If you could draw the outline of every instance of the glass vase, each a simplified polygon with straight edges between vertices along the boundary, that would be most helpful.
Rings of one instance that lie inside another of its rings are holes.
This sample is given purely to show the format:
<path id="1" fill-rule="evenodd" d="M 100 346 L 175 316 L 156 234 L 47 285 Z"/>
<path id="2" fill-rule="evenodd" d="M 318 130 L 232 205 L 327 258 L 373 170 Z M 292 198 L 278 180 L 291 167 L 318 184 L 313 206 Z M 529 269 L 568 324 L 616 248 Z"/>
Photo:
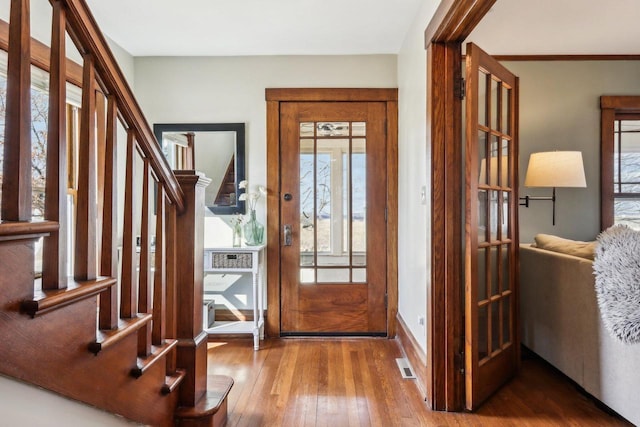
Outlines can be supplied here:
<path id="1" fill-rule="evenodd" d="M 236 223 L 233 227 L 233 247 L 239 247 L 241 246 L 242 234 L 242 228 L 240 223 Z"/>
<path id="2" fill-rule="evenodd" d="M 256 220 L 256 214 L 255 210 L 250 210 L 250 218 L 248 222 L 244 226 L 244 236 L 246 245 L 251 246 L 255 246 L 263 244 L 264 232 L 264 225 Z"/>

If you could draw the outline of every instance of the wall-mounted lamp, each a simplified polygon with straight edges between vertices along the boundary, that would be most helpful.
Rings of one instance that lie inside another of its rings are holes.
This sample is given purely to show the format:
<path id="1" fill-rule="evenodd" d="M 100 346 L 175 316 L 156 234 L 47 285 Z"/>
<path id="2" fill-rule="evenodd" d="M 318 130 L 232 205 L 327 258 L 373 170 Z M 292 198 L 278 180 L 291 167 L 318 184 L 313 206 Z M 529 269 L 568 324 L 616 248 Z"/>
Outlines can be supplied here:
<path id="1" fill-rule="evenodd" d="M 552 201 L 553 207 L 553 225 L 555 225 L 555 213 L 556 187 L 586 187 L 586 182 L 582 156 L 582 152 L 572 151 L 555 151 L 551 152 L 546 152 L 532 153 L 530 157 L 525 180 L 525 187 L 553 187 L 552 196 L 548 197 L 533 197 L 528 195 L 520 198 L 520 206 L 529 207 L 529 202 L 535 200 L 548 200 Z"/>

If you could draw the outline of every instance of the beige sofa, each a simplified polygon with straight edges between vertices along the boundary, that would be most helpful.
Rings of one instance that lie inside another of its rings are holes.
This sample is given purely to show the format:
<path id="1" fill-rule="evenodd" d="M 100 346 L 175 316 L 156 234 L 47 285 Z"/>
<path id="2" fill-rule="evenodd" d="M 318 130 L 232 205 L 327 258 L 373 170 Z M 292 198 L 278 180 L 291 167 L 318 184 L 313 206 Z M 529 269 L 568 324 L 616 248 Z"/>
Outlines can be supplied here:
<path id="1" fill-rule="evenodd" d="M 520 305 L 522 336 L 522 343 L 553 365 L 606 405 L 634 424 L 640 425 L 640 344 L 626 345 L 618 341 L 607 332 L 601 321 L 594 288 L 593 261 L 586 259 L 533 247 L 524 243 L 520 248 Z"/>

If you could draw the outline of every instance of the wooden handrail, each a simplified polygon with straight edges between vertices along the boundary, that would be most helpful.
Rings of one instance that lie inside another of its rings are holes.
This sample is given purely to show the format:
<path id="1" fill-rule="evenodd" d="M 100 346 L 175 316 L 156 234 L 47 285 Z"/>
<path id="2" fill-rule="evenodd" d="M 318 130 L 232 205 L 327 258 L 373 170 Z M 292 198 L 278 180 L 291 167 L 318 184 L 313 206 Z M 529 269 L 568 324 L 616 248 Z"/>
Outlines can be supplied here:
<path id="1" fill-rule="evenodd" d="M 167 196 L 180 212 L 184 211 L 183 193 L 167 161 L 162 153 L 161 149 L 132 92 L 107 43 L 94 18 L 83 0 L 65 0 L 68 10 L 68 32 L 77 45 L 81 46 L 94 57 L 96 69 L 109 94 L 113 94 L 117 98 L 119 110 L 126 122 L 127 127 L 134 130 L 136 139 L 144 155 L 150 159 L 152 168 L 159 180 L 164 183 Z"/>

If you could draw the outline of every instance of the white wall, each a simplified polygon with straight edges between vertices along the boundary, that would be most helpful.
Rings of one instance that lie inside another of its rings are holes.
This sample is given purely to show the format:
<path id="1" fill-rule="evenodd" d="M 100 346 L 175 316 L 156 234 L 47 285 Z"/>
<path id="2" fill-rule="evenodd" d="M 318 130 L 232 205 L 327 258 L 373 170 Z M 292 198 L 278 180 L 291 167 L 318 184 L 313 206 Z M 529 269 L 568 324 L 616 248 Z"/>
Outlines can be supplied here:
<path id="1" fill-rule="evenodd" d="M 426 351 L 426 330 L 424 325 L 419 325 L 419 318 L 426 319 L 426 288 L 431 276 L 430 230 L 431 170 L 430 147 L 427 139 L 426 108 L 426 51 L 424 47 L 424 31 L 437 6 L 437 0 L 424 3 L 408 32 L 398 57 L 399 117 L 399 195 L 398 263 L 399 312 L 422 349 Z M 425 201 L 420 200 L 423 187 L 425 192 Z"/>
<path id="2" fill-rule="evenodd" d="M 127 82 L 133 91 L 135 84 L 135 78 L 134 65 L 135 67 L 134 57 L 127 51 L 121 47 L 114 41 L 108 37 L 105 36 L 108 44 Z"/>
<path id="3" fill-rule="evenodd" d="M 396 55 L 365 55 L 361 56 L 275 56 L 251 57 L 135 57 L 136 98 L 150 123 L 213 123 L 246 122 L 246 164 L 247 178 L 251 187 L 260 184 L 266 184 L 266 113 L 265 88 L 282 87 L 397 87 Z M 231 245 L 231 231 L 219 218 L 207 216 L 205 245 Z M 243 286 L 234 286 L 234 294 L 241 293 L 246 295 L 246 304 L 235 308 L 244 308 L 252 305 L 248 279 Z M 258 219 L 266 225 L 265 203 L 262 197 L 257 206 Z"/>
<path id="4" fill-rule="evenodd" d="M 529 156 L 532 152 L 559 150 L 577 150 L 583 152 L 587 188 L 561 188 L 557 189 L 556 214 L 556 227 L 551 224 L 551 202 L 541 201 L 532 201 L 529 208 L 519 207 L 520 237 L 521 242 L 531 242 L 536 233 L 554 234 L 569 238 L 583 240 L 593 240 L 599 232 L 600 187 L 599 182 L 600 119 L 599 96 L 604 95 L 640 95 L 640 61 L 548 61 L 524 62 L 504 62 L 505 66 L 520 77 L 520 197 L 528 194 L 537 196 L 550 195 L 551 189 L 525 188 L 524 182 Z"/>
<path id="5" fill-rule="evenodd" d="M 8 426 L 23 426 L 56 427 L 60 426 L 73 427 L 101 426 L 105 427 L 128 426 L 139 425 L 121 417 L 105 412 L 88 405 L 68 399 L 52 392 L 5 377 L 0 375 L 0 413 L 2 413 L 2 424 Z"/>
<path id="6" fill-rule="evenodd" d="M 135 64 L 136 96 L 150 123 L 211 122 L 246 122 L 246 171 L 250 185 L 266 184 L 266 113 L 265 88 L 282 87 L 396 87 L 396 60 L 394 55 L 377 55 L 373 56 L 287 56 L 264 57 L 136 57 Z M 258 213 L 263 222 L 265 218 L 264 203 Z"/>

